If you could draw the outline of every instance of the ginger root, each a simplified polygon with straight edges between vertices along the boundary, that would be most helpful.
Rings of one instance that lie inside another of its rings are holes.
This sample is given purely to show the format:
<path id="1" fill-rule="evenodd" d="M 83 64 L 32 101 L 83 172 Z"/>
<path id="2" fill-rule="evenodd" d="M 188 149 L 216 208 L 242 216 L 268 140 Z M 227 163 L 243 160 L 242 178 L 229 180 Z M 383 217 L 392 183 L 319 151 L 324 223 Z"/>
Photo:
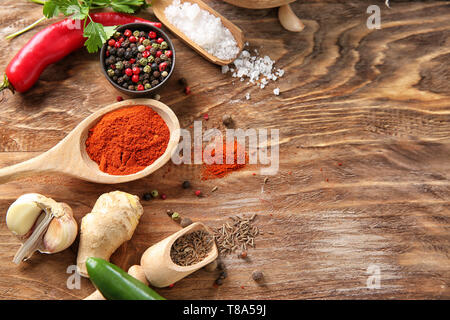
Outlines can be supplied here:
<path id="1" fill-rule="evenodd" d="M 77 261 L 77 269 L 79 274 L 87 278 L 88 275 L 85 263 L 89 257 L 97 257 L 109 261 L 110 256 L 125 242 L 130 240 L 143 213 L 143 208 L 139 201 L 139 197 L 120 191 L 114 191 L 100 196 L 93 207 L 92 212 L 82 218 L 80 232 L 80 240 Z"/>

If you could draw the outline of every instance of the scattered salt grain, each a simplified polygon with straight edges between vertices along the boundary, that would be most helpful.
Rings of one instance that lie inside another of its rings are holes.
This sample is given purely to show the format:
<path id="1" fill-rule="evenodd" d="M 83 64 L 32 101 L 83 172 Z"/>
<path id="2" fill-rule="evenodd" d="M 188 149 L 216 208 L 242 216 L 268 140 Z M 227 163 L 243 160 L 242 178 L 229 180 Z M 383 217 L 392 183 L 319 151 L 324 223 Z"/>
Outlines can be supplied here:
<path id="1" fill-rule="evenodd" d="M 248 50 L 243 50 L 237 59 L 233 61 L 234 69 L 230 65 L 228 70 L 231 72 L 232 77 L 239 78 L 241 82 L 248 78 L 248 84 L 252 84 L 257 86 L 261 89 L 264 89 L 269 83 L 269 81 L 275 81 L 284 75 L 284 70 L 280 69 L 274 69 L 275 62 L 268 56 L 260 57 L 257 50 L 253 50 L 256 55 L 252 55 Z M 224 68 L 222 66 L 222 72 L 226 73 Z"/>
<path id="2" fill-rule="evenodd" d="M 180 0 L 173 0 L 172 4 L 166 7 L 164 13 L 169 22 L 185 34 L 189 38 L 212 55 L 223 60 L 229 60 L 235 58 L 239 52 L 239 48 L 235 39 L 228 28 L 222 24 L 221 19 L 202 9 L 196 4 L 185 2 L 181 3 Z"/>
<path id="3" fill-rule="evenodd" d="M 250 100 L 251 96 L 250 98 L 250 93 L 246 93 L 245 98 L 247 99 L 245 100 Z"/>
<path id="4" fill-rule="evenodd" d="M 285 71 L 282 69 L 278 69 L 275 74 L 279 77 L 282 77 L 284 75 Z"/>
<path id="5" fill-rule="evenodd" d="M 260 84 L 260 88 L 263 89 L 264 89 L 265 86 L 269 83 L 266 78 L 262 78 Z"/>
<path id="6" fill-rule="evenodd" d="M 229 66 L 225 65 L 223 66 L 222 67 L 222 74 L 226 74 L 230 69 Z"/>
<path id="7" fill-rule="evenodd" d="M 273 92 L 277 97 L 280 93 L 280 89 L 279 88 L 275 88 L 273 91 Z"/>

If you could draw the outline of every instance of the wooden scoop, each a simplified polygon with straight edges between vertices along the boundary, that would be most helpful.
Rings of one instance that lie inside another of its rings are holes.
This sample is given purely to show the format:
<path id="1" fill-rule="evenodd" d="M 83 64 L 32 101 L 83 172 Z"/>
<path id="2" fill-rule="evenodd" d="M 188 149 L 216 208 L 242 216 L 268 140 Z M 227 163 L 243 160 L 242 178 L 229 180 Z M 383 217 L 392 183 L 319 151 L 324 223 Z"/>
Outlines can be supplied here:
<path id="1" fill-rule="evenodd" d="M 19 178 L 38 173 L 52 173 L 50 172 L 63 173 L 84 180 L 98 183 L 111 184 L 121 183 L 136 180 L 144 177 L 152 173 L 165 164 L 170 159 L 172 154 L 175 150 L 180 138 L 180 128 L 178 119 L 172 110 L 166 105 L 158 101 L 150 99 L 131 99 L 115 103 L 105 107 L 92 114 L 84 120 L 67 135 L 64 139 L 51 149 L 44 153 L 27 161 L 8 167 L 0 169 L 0 183 L 4 183 Z M 120 176 L 107 174 L 99 169 L 98 164 L 91 160 L 86 151 L 85 144 L 89 129 L 97 123 L 104 114 L 123 107 L 135 105 L 146 105 L 150 107 L 161 116 L 166 123 L 170 131 L 170 139 L 165 153 L 153 163 L 141 171 L 134 174 Z"/>
<path id="2" fill-rule="evenodd" d="M 211 230 L 202 223 L 196 222 L 166 238 L 147 249 L 141 257 L 141 266 L 149 283 L 157 287 L 165 287 L 174 283 L 205 266 L 215 260 L 218 256 L 218 250 L 214 241 L 213 247 L 207 256 L 201 261 L 195 264 L 188 266 L 181 266 L 174 263 L 171 258 L 170 253 L 172 246 L 176 240 L 186 234 L 199 230 L 204 230 L 212 234 Z"/>
<path id="3" fill-rule="evenodd" d="M 233 62 L 236 59 L 224 60 L 220 59 L 210 54 L 204 49 L 198 45 L 184 34 L 184 33 L 169 22 L 165 15 L 164 11 L 166 7 L 172 4 L 173 0 L 152 0 L 152 8 L 154 13 L 159 20 L 189 46 L 202 56 L 215 64 L 222 65 L 227 65 Z M 224 26 L 230 30 L 236 41 L 240 51 L 244 48 L 244 36 L 242 30 L 240 29 L 230 21 L 224 17 L 200 0 L 182 0 L 181 2 L 197 3 L 200 8 L 209 12 L 215 16 L 220 18 Z M 203 32 L 201 29 L 199 32 Z"/>

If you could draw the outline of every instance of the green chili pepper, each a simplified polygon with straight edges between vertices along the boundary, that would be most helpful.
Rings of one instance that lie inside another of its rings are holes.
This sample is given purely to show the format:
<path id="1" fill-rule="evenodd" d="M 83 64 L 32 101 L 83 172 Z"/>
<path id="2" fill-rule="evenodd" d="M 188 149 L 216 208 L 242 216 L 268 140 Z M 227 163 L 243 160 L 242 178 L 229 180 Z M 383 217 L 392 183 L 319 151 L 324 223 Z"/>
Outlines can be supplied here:
<path id="1" fill-rule="evenodd" d="M 166 300 L 157 293 L 142 282 L 133 277 L 120 268 L 115 265 L 110 263 L 103 259 L 91 257 L 87 259 L 86 264 L 87 270 L 91 281 L 107 300 Z"/>

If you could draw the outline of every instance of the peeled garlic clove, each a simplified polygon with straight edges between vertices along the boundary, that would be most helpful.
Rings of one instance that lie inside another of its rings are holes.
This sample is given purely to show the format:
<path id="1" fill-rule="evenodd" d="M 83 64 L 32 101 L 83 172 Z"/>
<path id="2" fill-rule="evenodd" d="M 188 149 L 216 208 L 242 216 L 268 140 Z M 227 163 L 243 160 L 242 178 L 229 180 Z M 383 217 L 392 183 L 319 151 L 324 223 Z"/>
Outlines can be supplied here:
<path id="1" fill-rule="evenodd" d="M 42 195 L 33 193 L 22 195 L 12 204 L 8 210 L 6 220 L 8 228 L 11 232 L 19 237 L 24 243 L 14 257 L 13 261 L 18 264 L 22 261 L 27 259 L 37 250 L 44 253 L 55 253 L 63 250 L 70 246 L 76 238 L 77 232 L 77 225 L 70 207 L 64 203 L 59 203 Z"/>
<path id="2" fill-rule="evenodd" d="M 64 250 L 70 246 L 74 242 L 77 235 L 78 228 L 75 220 L 73 217 L 72 209 L 65 203 L 60 203 L 60 205 L 64 206 L 64 210 L 65 214 L 59 217 L 54 217 L 50 223 L 46 232 L 44 235 L 41 246 L 39 247 L 39 251 L 43 253 L 56 253 Z"/>
<path id="3" fill-rule="evenodd" d="M 286 30 L 294 32 L 299 32 L 303 30 L 305 26 L 302 22 L 296 15 L 289 4 L 280 7 L 278 13 L 279 20 L 281 24 Z"/>
<path id="4" fill-rule="evenodd" d="M 15 235 L 20 236 L 24 236 L 31 230 L 37 219 L 42 213 L 42 208 L 37 205 L 34 201 L 27 201 L 26 197 L 22 196 L 13 203 L 9 208 L 7 212 L 6 219 L 7 226 L 10 231 Z"/>

